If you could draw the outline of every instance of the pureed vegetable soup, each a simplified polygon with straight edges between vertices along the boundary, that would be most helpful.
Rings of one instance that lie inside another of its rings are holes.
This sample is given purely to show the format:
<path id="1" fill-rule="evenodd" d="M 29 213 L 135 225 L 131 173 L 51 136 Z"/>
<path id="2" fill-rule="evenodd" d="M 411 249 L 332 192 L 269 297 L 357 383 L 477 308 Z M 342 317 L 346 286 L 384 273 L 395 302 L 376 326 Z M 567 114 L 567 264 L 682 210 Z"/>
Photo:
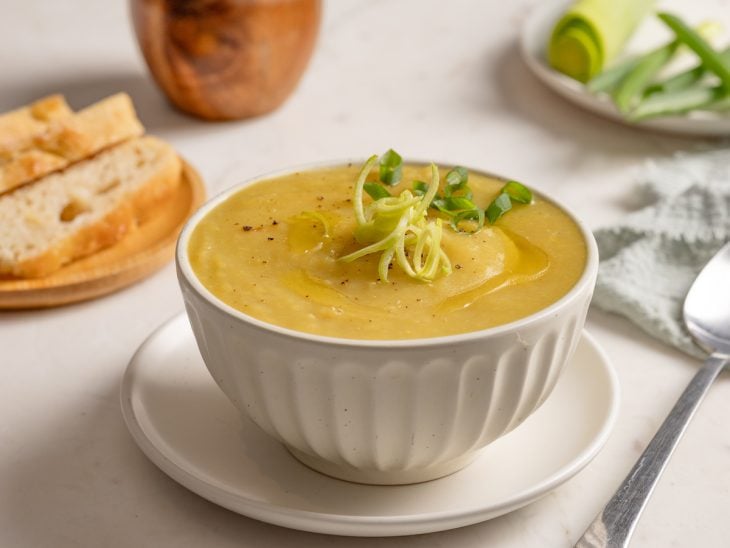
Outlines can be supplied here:
<path id="1" fill-rule="evenodd" d="M 500 193 L 506 182 L 473 173 L 452 174 L 444 170 L 434 173 L 430 166 L 398 165 L 395 179 L 401 181 L 393 186 L 378 184 L 378 178 L 388 180 L 388 167 L 368 170 L 359 218 L 354 205 L 359 165 L 306 170 L 258 182 L 244 188 L 213 209 L 196 226 L 190 238 L 188 252 L 194 272 L 206 288 L 226 304 L 263 321 L 304 332 L 351 339 L 401 339 L 429 337 L 468 332 L 507 323 L 543 309 L 567 293 L 582 275 L 586 260 L 586 245 L 578 226 L 561 209 L 537 196 L 527 205 L 505 199 Z M 398 206 L 412 214 L 423 202 L 423 215 L 404 233 Z M 440 174 L 439 194 L 431 201 L 432 192 L 423 196 L 436 173 Z M 476 230 L 485 209 L 492 219 Z M 471 204 L 482 210 L 463 213 Z"/>

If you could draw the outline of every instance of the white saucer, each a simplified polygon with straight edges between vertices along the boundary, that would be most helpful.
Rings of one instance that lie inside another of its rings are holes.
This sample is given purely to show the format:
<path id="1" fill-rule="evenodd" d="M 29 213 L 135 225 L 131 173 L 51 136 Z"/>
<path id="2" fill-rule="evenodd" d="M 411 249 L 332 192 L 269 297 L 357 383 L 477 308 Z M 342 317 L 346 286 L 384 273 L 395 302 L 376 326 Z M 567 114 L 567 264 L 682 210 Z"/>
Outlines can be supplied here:
<path id="1" fill-rule="evenodd" d="M 603 352 L 586 332 L 552 395 L 538 411 L 515 430 L 486 448 L 473 464 L 450 476 L 430 482 L 403 486 L 369 486 L 341 481 L 319 474 L 299 463 L 279 444 L 238 413 L 214 383 L 202 361 L 186 316 L 181 313 L 156 330 L 139 349 L 128 366 L 121 388 L 122 409 L 127 426 L 144 453 L 169 476 L 206 499 L 244 515 L 270 523 L 301 530 L 342 535 L 371 536 L 409 535 L 449 529 L 484 521 L 530 503 L 569 479 L 589 463 L 606 441 L 618 411 L 618 381 Z"/>
<path id="2" fill-rule="evenodd" d="M 550 68 L 546 62 L 545 51 L 549 37 L 556 22 L 573 0 L 548 0 L 536 4 L 522 28 L 520 45 L 523 59 L 531 72 L 546 85 L 568 100 L 588 110 L 605 117 L 629 125 L 668 132 L 697 136 L 719 136 L 730 135 L 730 115 L 710 112 L 693 112 L 686 116 L 675 116 L 659 118 L 633 123 L 626 120 L 608 97 L 594 95 L 588 92 L 582 84 Z M 659 33 L 665 31 L 654 19 L 648 19 L 635 34 L 637 35 L 627 46 L 627 51 L 642 52 L 664 41 Z M 702 1 L 699 6 L 690 6 L 693 20 L 703 20 L 698 14 L 708 15 L 704 19 L 717 20 L 720 15 L 715 6 L 704 6 Z M 688 5 L 680 5 L 680 13 L 687 12 Z"/>

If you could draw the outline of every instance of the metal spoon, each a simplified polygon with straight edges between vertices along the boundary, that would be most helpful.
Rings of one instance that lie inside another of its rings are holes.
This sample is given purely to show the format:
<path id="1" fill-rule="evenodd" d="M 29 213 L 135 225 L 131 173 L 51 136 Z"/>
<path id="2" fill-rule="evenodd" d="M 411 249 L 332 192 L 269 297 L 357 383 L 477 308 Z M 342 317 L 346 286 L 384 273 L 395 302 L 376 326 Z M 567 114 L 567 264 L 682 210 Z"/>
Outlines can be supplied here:
<path id="1" fill-rule="evenodd" d="M 626 547 L 640 515 L 669 459 L 699 405 L 712 383 L 730 359 L 730 242 L 710 260 L 697 277 L 686 297 L 684 305 L 684 321 L 691 335 L 698 344 L 710 353 L 703 366 L 695 375 L 637 462 L 611 499 L 575 545 L 575 548 Z"/>

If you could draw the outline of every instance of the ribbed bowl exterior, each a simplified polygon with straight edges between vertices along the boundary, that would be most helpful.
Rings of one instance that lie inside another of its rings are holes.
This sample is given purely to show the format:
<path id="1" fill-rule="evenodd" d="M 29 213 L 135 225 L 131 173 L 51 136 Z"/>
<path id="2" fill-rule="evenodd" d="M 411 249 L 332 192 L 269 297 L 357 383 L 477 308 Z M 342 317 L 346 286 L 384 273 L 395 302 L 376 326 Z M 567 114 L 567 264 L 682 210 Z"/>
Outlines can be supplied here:
<path id="1" fill-rule="evenodd" d="M 234 316 L 202 295 L 178 269 L 186 308 L 201 354 L 213 378 L 234 405 L 265 431 L 286 445 L 295 456 L 311 467 L 335 477 L 365 483 L 392 484 L 425 481 L 454 472 L 472 460 L 483 447 L 515 428 L 546 400 L 579 340 L 594 285 L 590 282 L 547 315 L 500 330 L 488 330 L 470 337 L 444 337 L 442 342 L 404 345 L 337 343 L 322 338 L 297 336 L 280 329 L 270 329 Z"/>

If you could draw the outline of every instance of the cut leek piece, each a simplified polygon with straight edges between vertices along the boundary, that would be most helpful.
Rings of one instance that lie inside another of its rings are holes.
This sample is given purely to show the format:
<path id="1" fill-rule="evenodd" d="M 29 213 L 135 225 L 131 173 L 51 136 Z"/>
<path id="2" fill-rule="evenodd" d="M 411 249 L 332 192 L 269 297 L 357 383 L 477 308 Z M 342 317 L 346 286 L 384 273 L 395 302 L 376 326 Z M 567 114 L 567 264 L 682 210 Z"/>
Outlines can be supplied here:
<path id="1" fill-rule="evenodd" d="M 612 97 L 617 107 L 621 112 L 626 113 L 633 109 L 639 102 L 645 90 L 660 71 L 673 57 L 680 42 L 675 41 L 655 50 L 641 59 L 616 87 L 612 93 Z"/>
<path id="2" fill-rule="evenodd" d="M 643 56 L 628 59 L 611 67 L 600 73 L 587 82 L 586 86 L 589 92 L 594 93 L 609 93 L 614 90 L 619 83 L 632 71 Z"/>
<path id="3" fill-rule="evenodd" d="M 694 67 L 674 75 L 664 80 L 651 85 L 645 91 L 646 96 L 656 93 L 660 93 L 672 91 L 677 91 L 688 88 L 699 81 L 709 73 L 704 63 L 700 63 Z M 730 64 L 730 47 L 719 52 L 719 55 L 725 63 Z"/>
<path id="4" fill-rule="evenodd" d="M 623 48 L 626 42 L 640 22 L 645 18 L 652 8 L 655 0 L 577 0 L 566 12 L 556 25 L 551 35 L 547 50 L 548 63 L 555 69 L 581 82 L 586 82 L 602 71 L 605 66 L 612 61 Z"/>
<path id="5" fill-rule="evenodd" d="M 644 99 L 626 118 L 634 122 L 664 116 L 685 114 L 691 111 L 710 109 L 719 102 L 727 99 L 727 93 L 723 86 L 710 87 L 706 86 L 695 86 L 685 89 L 654 94 Z"/>
<path id="6" fill-rule="evenodd" d="M 674 47 L 670 42 L 647 52 L 627 58 L 611 66 L 591 79 L 586 86 L 590 93 L 616 93 L 617 88 L 638 65 L 645 62 L 648 57 L 665 55 L 666 50 Z M 670 89 L 681 89 L 690 85 L 706 74 L 704 67 L 700 65 L 694 69 L 668 79 L 664 83 L 649 85 L 643 94 L 646 95 L 660 91 L 666 91 Z M 697 26 L 696 30 L 702 37 L 708 40 L 721 32 L 721 26 L 713 21 L 707 21 Z M 692 53 L 687 47 L 677 47 L 677 54 L 684 51 Z"/>

